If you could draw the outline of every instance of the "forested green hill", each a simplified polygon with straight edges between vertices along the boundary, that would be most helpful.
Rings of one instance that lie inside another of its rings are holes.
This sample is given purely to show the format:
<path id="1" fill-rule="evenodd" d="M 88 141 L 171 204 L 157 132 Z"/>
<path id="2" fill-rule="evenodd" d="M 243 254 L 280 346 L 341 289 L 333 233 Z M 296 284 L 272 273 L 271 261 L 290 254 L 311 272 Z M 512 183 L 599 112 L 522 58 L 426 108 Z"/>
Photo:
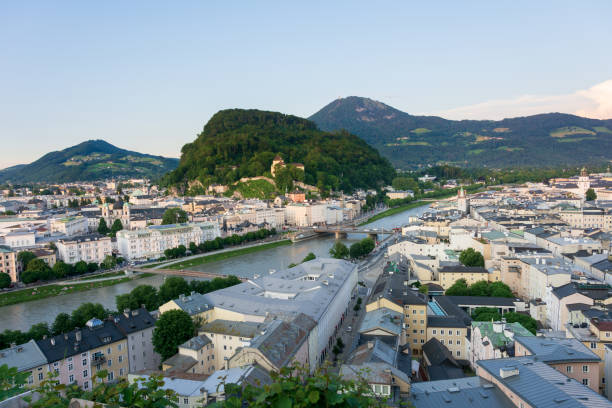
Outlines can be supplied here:
<path id="1" fill-rule="evenodd" d="M 50 182 L 55 183 L 62 182 L 85 181 L 97 180 L 115 177 L 138 177 L 157 178 L 177 167 L 178 159 L 149 155 L 122 149 L 101 140 L 90 140 L 60 151 L 51 152 L 30 164 L 14 166 L 0 171 L 0 181 L 10 181 L 14 183 L 35 182 Z"/>
<path id="2" fill-rule="evenodd" d="M 390 183 L 395 173 L 389 162 L 363 140 L 345 131 L 333 132 L 319 131 L 313 122 L 294 116 L 273 112 L 254 110 L 231 109 L 220 111 L 211 118 L 195 141 L 184 146 L 178 168 L 164 177 L 163 184 L 185 188 L 188 182 L 199 180 L 204 187 L 214 183 L 230 185 L 244 177 L 269 175 L 272 161 L 277 154 L 287 163 L 303 163 L 306 171 L 301 174 L 293 168 L 280 176 L 293 177 L 324 190 L 338 190 L 351 191 L 357 188 L 371 188 Z M 280 183 L 277 176 L 277 188 Z"/>

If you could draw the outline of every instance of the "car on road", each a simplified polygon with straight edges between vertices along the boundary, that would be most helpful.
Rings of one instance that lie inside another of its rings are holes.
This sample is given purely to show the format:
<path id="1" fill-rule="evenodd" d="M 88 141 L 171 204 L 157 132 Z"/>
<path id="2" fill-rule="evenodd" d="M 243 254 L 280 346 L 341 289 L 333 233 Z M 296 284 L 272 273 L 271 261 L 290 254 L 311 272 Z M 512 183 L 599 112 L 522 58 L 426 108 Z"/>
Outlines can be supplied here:
<path id="1" fill-rule="evenodd" d="M 350 326 L 348 326 L 346 330 L 347 333 L 348 331 L 348 333 L 352 332 L 352 327 Z"/>

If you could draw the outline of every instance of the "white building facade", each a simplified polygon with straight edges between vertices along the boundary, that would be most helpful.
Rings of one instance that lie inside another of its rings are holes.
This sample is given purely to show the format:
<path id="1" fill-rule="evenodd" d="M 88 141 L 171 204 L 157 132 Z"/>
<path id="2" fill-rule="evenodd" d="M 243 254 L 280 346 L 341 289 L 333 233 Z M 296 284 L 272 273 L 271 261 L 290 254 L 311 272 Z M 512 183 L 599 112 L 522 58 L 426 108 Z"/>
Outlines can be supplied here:
<path id="1" fill-rule="evenodd" d="M 125 258 L 129 260 L 142 260 L 158 258 L 163 255 L 165 250 L 175 248 L 181 245 L 188 247 L 191 242 L 197 245 L 208 240 L 213 240 L 221 235 L 218 223 L 214 222 L 204 222 L 202 223 L 150 226 L 146 228 L 137 230 L 122 230 L 117 233 L 117 247 L 120 254 Z"/>

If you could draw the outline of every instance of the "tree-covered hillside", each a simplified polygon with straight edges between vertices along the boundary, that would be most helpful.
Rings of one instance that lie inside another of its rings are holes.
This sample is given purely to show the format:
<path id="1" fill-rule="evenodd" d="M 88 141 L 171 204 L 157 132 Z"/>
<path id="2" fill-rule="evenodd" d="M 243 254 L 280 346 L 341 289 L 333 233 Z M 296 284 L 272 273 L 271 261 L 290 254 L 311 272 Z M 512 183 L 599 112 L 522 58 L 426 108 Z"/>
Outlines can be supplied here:
<path id="1" fill-rule="evenodd" d="M 0 171 L 0 181 L 10 181 L 15 183 L 34 182 L 64 182 L 97 180 L 115 177 L 138 177 L 157 178 L 177 167 L 178 159 L 149 155 L 122 149 L 101 140 L 90 140 L 60 151 L 52 152 L 29 164 L 11 167 Z"/>
<path id="2" fill-rule="evenodd" d="M 233 109 L 220 111 L 211 118 L 195 141 L 183 146 L 179 167 L 164 178 L 164 184 L 185 188 L 188 182 L 199 181 L 205 187 L 215 183 L 222 184 L 232 184 L 245 177 L 269 176 L 272 160 L 279 154 L 285 163 L 302 163 L 305 167 L 303 178 L 306 184 L 314 185 L 323 190 L 338 190 L 351 191 L 356 188 L 371 188 L 390 183 L 395 173 L 389 162 L 380 156 L 377 151 L 359 138 L 344 131 L 330 133 L 318 130 L 314 123 L 298 117 L 274 112 Z"/>
<path id="3" fill-rule="evenodd" d="M 329 131 L 344 129 L 357 135 L 376 148 L 398 168 L 413 168 L 433 164 L 451 164 L 466 167 L 479 167 L 484 166 L 496 168 L 521 167 L 548 167 L 602 163 L 612 159 L 612 120 L 596 120 L 566 114 L 552 113 L 494 121 L 484 120 L 469 120 L 455 121 L 432 116 L 414 116 L 373 100 L 359 97 L 349 97 L 335 100 L 310 117 L 322 130 Z"/>

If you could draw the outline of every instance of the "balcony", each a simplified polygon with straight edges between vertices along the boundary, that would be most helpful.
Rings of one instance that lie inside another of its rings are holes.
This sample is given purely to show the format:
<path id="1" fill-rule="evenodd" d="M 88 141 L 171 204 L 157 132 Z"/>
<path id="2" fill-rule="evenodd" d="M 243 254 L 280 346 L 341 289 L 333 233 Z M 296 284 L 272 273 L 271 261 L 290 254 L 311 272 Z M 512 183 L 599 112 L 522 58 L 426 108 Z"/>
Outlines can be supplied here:
<path id="1" fill-rule="evenodd" d="M 96 354 L 91 357 L 91 364 L 93 365 L 102 364 L 106 362 L 106 358 L 104 355 L 100 355 Z"/>

